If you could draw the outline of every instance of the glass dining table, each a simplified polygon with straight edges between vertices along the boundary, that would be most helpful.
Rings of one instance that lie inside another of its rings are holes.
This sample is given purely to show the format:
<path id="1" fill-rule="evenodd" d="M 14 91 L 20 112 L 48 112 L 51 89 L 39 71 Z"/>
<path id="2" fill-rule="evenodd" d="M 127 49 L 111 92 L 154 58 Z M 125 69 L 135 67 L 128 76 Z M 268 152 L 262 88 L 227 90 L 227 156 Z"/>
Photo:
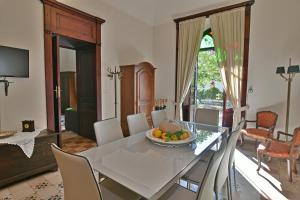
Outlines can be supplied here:
<path id="1" fill-rule="evenodd" d="M 216 127 L 189 122 L 178 121 L 183 127 L 189 130 L 196 135 L 196 139 L 191 144 L 176 146 L 169 146 L 159 145 L 147 139 L 144 132 L 139 133 L 119 140 L 90 149 L 80 154 L 88 159 L 93 169 L 94 170 L 128 188 L 146 199 L 153 200 L 157 199 L 184 175 L 190 169 L 198 162 L 205 151 L 213 147 L 227 131 L 227 128 Z"/>

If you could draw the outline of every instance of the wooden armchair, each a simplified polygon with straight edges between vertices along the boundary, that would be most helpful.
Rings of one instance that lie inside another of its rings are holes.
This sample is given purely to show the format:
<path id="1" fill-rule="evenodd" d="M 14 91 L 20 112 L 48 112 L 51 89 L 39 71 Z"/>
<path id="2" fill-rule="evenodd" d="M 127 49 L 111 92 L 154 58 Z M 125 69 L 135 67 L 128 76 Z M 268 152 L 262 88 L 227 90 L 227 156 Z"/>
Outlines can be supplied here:
<path id="1" fill-rule="evenodd" d="M 300 127 L 299 127 L 294 130 L 294 134 L 293 135 L 289 134 L 279 131 L 277 137 L 277 139 L 269 139 L 264 143 L 260 144 L 257 150 L 258 163 L 258 167 L 257 171 L 259 171 L 261 167 L 261 161 L 264 155 L 265 156 L 279 158 L 285 159 L 288 161 L 287 162 L 289 181 L 292 182 L 292 171 L 297 174 L 296 160 L 299 158 L 300 135 Z M 292 141 L 290 142 L 284 142 L 279 140 L 281 134 L 287 136 L 292 137 Z"/>
<path id="2" fill-rule="evenodd" d="M 277 122 L 278 116 L 277 114 L 271 111 L 260 111 L 262 112 L 257 112 L 256 119 L 255 121 L 247 120 L 246 121 L 246 126 L 248 122 L 249 123 L 256 123 L 256 127 L 254 128 L 250 128 L 242 129 L 241 134 L 242 132 L 241 143 L 242 145 L 244 141 L 244 136 L 247 136 L 256 140 L 264 141 L 268 138 L 273 138 L 273 133 Z"/>

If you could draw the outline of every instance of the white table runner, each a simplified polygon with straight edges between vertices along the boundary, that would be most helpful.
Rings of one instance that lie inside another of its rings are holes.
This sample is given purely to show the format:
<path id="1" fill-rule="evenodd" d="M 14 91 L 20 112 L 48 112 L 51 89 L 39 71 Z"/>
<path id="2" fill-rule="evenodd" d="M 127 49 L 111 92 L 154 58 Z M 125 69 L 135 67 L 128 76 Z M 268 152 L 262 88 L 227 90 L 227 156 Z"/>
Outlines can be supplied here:
<path id="1" fill-rule="evenodd" d="M 35 137 L 36 137 L 40 134 L 41 130 L 37 130 L 33 132 L 18 132 L 13 136 L 1 139 L 0 140 L 0 144 L 7 144 L 16 145 L 20 147 L 28 158 L 29 158 L 32 156 L 34 148 L 35 141 Z"/>

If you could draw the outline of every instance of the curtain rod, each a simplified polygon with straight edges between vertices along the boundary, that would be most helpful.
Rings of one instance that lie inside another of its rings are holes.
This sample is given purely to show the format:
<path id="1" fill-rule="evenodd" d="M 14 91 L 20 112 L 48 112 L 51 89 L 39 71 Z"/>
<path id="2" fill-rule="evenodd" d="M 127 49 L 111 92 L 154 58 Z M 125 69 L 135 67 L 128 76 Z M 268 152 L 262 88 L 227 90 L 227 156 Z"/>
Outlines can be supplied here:
<path id="1" fill-rule="evenodd" d="M 183 21 L 184 21 L 201 17 L 206 16 L 204 17 L 208 17 L 212 14 L 213 14 L 230 10 L 241 7 L 248 6 L 252 6 L 255 2 L 255 0 L 251 0 L 244 2 L 227 6 L 211 10 L 195 14 L 187 16 L 174 19 L 174 22 L 178 24 L 179 23 Z"/>

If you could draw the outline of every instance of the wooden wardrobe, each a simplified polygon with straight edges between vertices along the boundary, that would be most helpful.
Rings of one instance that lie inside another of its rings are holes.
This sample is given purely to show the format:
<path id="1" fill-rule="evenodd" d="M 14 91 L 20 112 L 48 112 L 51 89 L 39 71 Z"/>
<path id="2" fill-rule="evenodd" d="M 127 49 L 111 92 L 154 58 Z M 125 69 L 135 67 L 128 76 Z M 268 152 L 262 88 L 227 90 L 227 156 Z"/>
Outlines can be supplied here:
<path id="1" fill-rule="evenodd" d="M 132 65 L 120 66 L 122 72 L 121 83 L 121 125 L 123 132 L 124 136 L 129 136 L 129 131 L 127 121 L 127 116 L 132 114 L 141 113 L 145 113 L 148 121 L 149 126 L 152 126 L 151 113 L 153 109 L 154 105 L 154 92 L 155 86 L 154 88 L 155 81 L 155 68 L 150 63 L 146 62 L 141 63 L 136 65 Z"/>

